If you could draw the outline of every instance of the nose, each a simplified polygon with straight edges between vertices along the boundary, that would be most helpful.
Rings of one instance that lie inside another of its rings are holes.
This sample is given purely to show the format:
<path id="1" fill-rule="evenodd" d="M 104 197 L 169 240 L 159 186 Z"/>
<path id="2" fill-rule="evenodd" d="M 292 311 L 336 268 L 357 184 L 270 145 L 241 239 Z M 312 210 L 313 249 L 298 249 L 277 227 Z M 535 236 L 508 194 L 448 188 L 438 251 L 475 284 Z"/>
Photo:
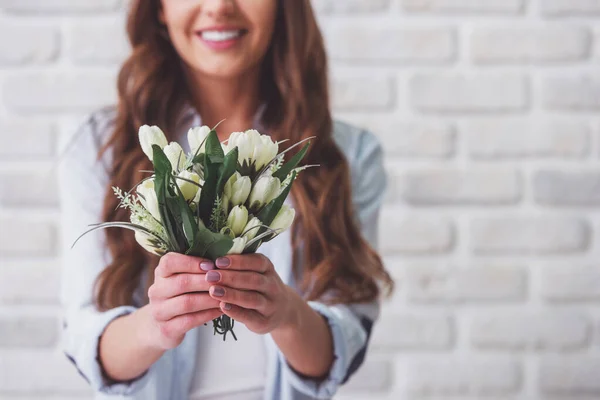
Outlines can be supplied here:
<path id="1" fill-rule="evenodd" d="M 202 7 L 202 11 L 208 15 L 212 17 L 217 17 L 223 15 L 229 15 L 233 13 L 235 8 L 235 0 L 204 0 Z"/>

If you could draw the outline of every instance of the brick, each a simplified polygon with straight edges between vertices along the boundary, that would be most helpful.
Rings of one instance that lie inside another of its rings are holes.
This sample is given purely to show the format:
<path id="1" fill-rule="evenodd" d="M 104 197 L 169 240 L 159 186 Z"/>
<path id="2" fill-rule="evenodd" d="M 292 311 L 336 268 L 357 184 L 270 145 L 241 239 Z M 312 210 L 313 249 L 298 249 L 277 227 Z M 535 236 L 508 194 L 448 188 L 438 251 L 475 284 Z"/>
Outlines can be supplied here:
<path id="1" fill-rule="evenodd" d="M 406 269 L 406 287 L 409 300 L 419 303 L 444 302 L 480 302 L 503 301 L 519 301 L 525 298 L 527 291 L 527 274 L 525 268 L 514 266 L 485 265 L 459 268 L 439 265 L 412 265 Z"/>
<path id="2" fill-rule="evenodd" d="M 454 326 L 452 318 L 447 315 L 424 315 L 423 313 L 415 314 L 399 314 L 396 313 L 383 316 L 374 329 L 372 341 L 372 346 L 376 348 L 381 348 L 386 351 L 415 349 L 420 350 L 425 350 L 448 349 L 453 345 L 454 339 Z"/>
<path id="3" fill-rule="evenodd" d="M 334 75 L 332 81 L 332 89 L 333 107 L 339 110 L 348 110 L 383 109 L 383 110 L 391 108 L 395 102 L 395 81 L 392 77 L 378 76 L 338 76 Z"/>
<path id="4" fill-rule="evenodd" d="M 58 206 L 58 199 L 56 175 L 51 168 L 33 171 L 5 172 L 0 172 L 0 206 L 11 207 L 54 207 Z"/>
<path id="5" fill-rule="evenodd" d="M 21 119 L 0 120 L 0 139 L 4 145 L 0 147 L 0 159 L 13 160 L 27 160 L 45 158 L 51 157 L 55 152 L 57 135 L 54 124 L 35 120 L 29 121 Z"/>
<path id="6" fill-rule="evenodd" d="M 476 347 L 482 349 L 518 349 L 541 350 L 574 350 L 584 348 L 590 341 L 591 327 L 590 321 L 586 316 L 576 313 L 523 313 L 514 312 L 508 313 L 500 313 L 496 312 L 474 317 L 470 325 L 470 331 L 471 343 Z"/>
<path id="7" fill-rule="evenodd" d="M 600 267 L 590 266 L 558 265 L 560 266 L 545 266 L 541 271 L 540 281 L 541 291 L 544 298 L 553 301 L 596 301 L 600 300 Z"/>
<path id="8" fill-rule="evenodd" d="M 465 137 L 467 150 L 471 157 L 479 159 L 490 158 L 552 157 L 574 158 L 586 156 L 589 152 L 591 131 L 589 123 L 557 119 L 540 121 L 533 119 L 507 119 L 491 118 L 483 120 L 470 120 L 459 125 L 459 130 Z"/>
<path id="9" fill-rule="evenodd" d="M 68 27 L 67 34 L 67 54 L 75 63 L 85 65 L 89 64 L 94 65 L 102 64 L 106 63 L 111 64 L 121 64 L 130 52 L 130 47 L 126 38 L 125 26 L 126 24 L 123 18 L 111 18 L 110 20 L 92 21 L 87 21 L 84 23 L 77 23 Z M 93 42 L 93 46 L 89 45 Z"/>
<path id="10" fill-rule="evenodd" d="M 0 317 L 0 348 L 31 347 L 52 347 L 58 342 L 58 320 L 52 317 L 30 316 L 20 316 L 18 317 Z"/>
<path id="11" fill-rule="evenodd" d="M 42 256 L 51 256 L 56 253 L 55 238 L 56 230 L 54 225 L 48 222 L 32 221 L 25 218 L 9 217 L 0 217 L 0 224 L 3 228 L 0 231 L 0 257 L 8 257 L 27 256 L 31 257 Z"/>
<path id="12" fill-rule="evenodd" d="M 542 14 L 550 16 L 557 16 L 580 15 L 586 16 L 600 13 L 600 1 L 596 0 L 541 0 L 540 6 Z"/>
<path id="13" fill-rule="evenodd" d="M 5 80 L 3 94 L 3 100 L 7 106 L 21 112 L 57 112 L 61 111 L 78 112 L 88 112 L 116 102 L 116 79 L 114 73 L 88 72 L 56 73 L 29 72 L 14 75 Z"/>
<path id="14" fill-rule="evenodd" d="M 545 205 L 562 206 L 587 206 L 600 205 L 600 170 L 569 171 L 559 170 L 543 170 L 535 173 L 533 180 L 533 189 L 534 197 L 537 203 Z"/>
<path id="15" fill-rule="evenodd" d="M 48 13 L 83 12 L 113 11 L 118 9 L 122 0 L 88 0 L 84 1 L 76 0 L 0 0 L 0 9 L 10 12 L 39 14 Z"/>
<path id="16" fill-rule="evenodd" d="M 380 12 L 389 10 L 390 6 L 390 0 L 348 0 L 341 2 L 337 0 L 312 0 L 313 6 L 318 13 L 325 14 L 359 14 Z"/>
<path id="17" fill-rule="evenodd" d="M 364 392 L 382 392 L 389 389 L 393 381 L 393 365 L 389 360 L 375 359 L 368 357 L 355 374 L 351 376 L 350 380 L 345 384 L 343 386 L 339 392 L 340 395 Z"/>
<path id="18" fill-rule="evenodd" d="M 75 369 L 61 352 L 41 350 L 33 350 L 29 351 L 0 351 L 0 393 L 43 394 L 60 393 L 66 396 L 75 394 L 90 395 L 91 391 L 87 382 L 79 376 Z"/>
<path id="19" fill-rule="evenodd" d="M 456 53 L 456 35 L 453 29 L 439 27 L 427 28 L 403 28 L 367 25 L 359 25 L 355 24 L 337 24 L 325 30 L 329 55 L 334 59 L 350 61 L 376 61 L 406 63 L 442 63 L 452 61 Z"/>
<path id="20" fill-rule="evenodd" d="M 493 73 L 449 74 L 428 74 L 420 73 L 412 78 L 409 85 L 412 104 L 417 110 L 427 112 L 496 112 L 519 111 L 525 110 L 529 103 L 528 82 L 524 76 Z"/>
<path id="21" fill-rule="evenodd" d="M 523 0 L 433 0 L 401 0 L 402 6 L 406 11 L 417 12 L 446 13 L 470 12 L 481 13 L 502 13 L 513 14 L 520 13 L 523 8 Z"/>
<path id="22" fill-rule="evenodd" d="M 471 226 L 471 235 L 472 250 L 478 254 L 549 254 L 574 253 L 586 250 L 590 240 L 590 227 L 586 220 L 575 218 L 547 216 L 548 217 L 512 216 L 505 217 L 479 218 L 472 221 Z"/>
<path id="23" fill-rule="evenodd" d="M 532 62 L 557 62 L 574 61 L 586 59 L 590 54 L 592 35 L 588 28 L 568 26 L 521 27 L 512 25 L 507 27 L 495 27 L 475 28 L 470 34 L 470 48 L 472 59 L 477 63 Z"/>
<path id="24" fill-rule="evenodd" d="M 538 372 L 538 383 L 540 391 L 545 394 L 569 396 L 582 395 L 589 395 L 600 396 L 600 380 L 596 378 L 600 375 L 600 358 L 593 356 L 586 356 L 578 355 L 576 356 L 547 357 L 539 361 Z"/>
<path id="25" fill-rule="evenodd" d="M 420 217 L 403 215 L 398 209 L 390 208 L 384 208 L 381 214 L 379 227 L 379 248 L 381 252 L 387 255 L 396 254 L 420 254 L 445 253 L 451 250 L 454 244 L 454 229 L 451 221 L 443 218 L 435 217 Z"/>
<path id="26" fill-rule="evenodd" d="M 0 303 L 9 304 L 46 304 L 58 304 L 58 295 L 60 287 L 60 270 L 57 260 L 30 261 L 11 259 L 3 259 L 0 271 Z"/>
<path id="27" fill-rule="evenodd" d="M 459 395 L 480 396 L 513 394 L 520 389 L 522 373 L 520 365 L 516 362 L 508 359 L 494 358 L 469 357 L 468 359 L 457 359 L 445 356 L 426 360 L 410 361 L 407 370 L 407 389 L 409 394 L 423 398 L 436 395 L 445 396 Z"/>
<path id="28" fill-rule="evenodd" d="M 55 59 L 59 50 L 59 32 L 56 27 L 30 24 L 15 24 L 4 21 L 0 25 L 0 66 L 10 66 L 32 64 L 45 63 Z"/>
<path id="29" fill-rule="evenodd" d="M 403 198 L 411 205 L 462 205 L 479 204 L 483 205 L 504 204 L 513 204 L 519 201 L 522 195 L 522 186 L 520 177 L 515 171 L 484 168 L 472 171 L 445 168 L 432 170 L 410 171 L 404 174 L 403 185 Z"/>
<path id="30" fill-rule="evenodd" d="M 374 116 L 364 115 L 343 114 L 341 118 L 366 129 L 374 133 L 384 145 L 383 149 L 387 156 L 391 157 L 412 158 L 449 158 L 455 153 L 456 141 L 456 133 L 453 125 L 448 123 L 413 120 L 407 120 L 396 116 L 378 115 Z"/>
<path id="31" fill-rule="evenodd" d="M 542 85 L 542 100 L 545 108 L 549 110 L 571 110 L 575 111 L 580 110 L 596 110 L 600 109 L 600 80 L 598 76 L 584 75 L 582 76 L 559 76 L 549 77 L 543 80 Z"/>

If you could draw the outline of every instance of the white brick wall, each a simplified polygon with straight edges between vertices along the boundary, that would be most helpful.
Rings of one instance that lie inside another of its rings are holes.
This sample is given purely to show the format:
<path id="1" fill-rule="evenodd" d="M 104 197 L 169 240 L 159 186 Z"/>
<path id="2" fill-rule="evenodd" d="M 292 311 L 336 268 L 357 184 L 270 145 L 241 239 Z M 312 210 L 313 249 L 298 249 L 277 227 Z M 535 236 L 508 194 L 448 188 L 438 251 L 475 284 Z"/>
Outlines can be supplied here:
<path id="1" fill-rule="evenodd" d="M 600 398 L 600 213 L 600 75 L 600 0 L 314 0 L 331 57 L 333 102 L 337 117 L 370 128 L 383 142 L 390 182 L 380 228 L 381 248 L 387 265 L 399 286 L 393 298 L 385 303 L 366 364 L 340 395 L 339 399 L 439 399 L 572 400 Z M 124 0 L 0 0 L 0 201 L 0 399 L 90 399 L 89 388 L 58 350 L 60 311 L 58 304 L 57 203 L 52 166 L 58 152 L 59 135 L 68 134 L 87 112 L 114 100 L 116 70 L 129 49 L 124 37 Z"/>

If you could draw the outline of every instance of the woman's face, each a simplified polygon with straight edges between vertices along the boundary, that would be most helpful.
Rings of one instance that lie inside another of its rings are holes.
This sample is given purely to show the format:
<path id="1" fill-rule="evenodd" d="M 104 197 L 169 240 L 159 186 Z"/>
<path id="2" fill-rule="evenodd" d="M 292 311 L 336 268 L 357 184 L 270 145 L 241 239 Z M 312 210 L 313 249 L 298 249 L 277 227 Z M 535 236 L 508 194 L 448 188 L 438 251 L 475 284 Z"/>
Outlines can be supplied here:
<path id="1" fill-rule="evenodd" d="M 221 78 L 231 78 L 238 77 L 260 64 L 270 44 L 277 12 L 277 0 L 161 0 L 162 7 L 160 19 L 167 27 L 172 42 L 179 55 L 194 72 Z"/>

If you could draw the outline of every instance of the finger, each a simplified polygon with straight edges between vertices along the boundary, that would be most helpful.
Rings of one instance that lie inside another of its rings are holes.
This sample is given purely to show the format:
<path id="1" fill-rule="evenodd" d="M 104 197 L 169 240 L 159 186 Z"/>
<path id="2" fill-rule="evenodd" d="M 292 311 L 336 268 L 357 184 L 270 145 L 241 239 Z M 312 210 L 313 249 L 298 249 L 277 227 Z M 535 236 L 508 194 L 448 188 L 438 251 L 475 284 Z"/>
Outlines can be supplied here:
<path id="1" fill-rule="evenodd" d="M 256 272 L 246 271 L 213 270 L 208 272 L 205 276 L 205 280 L 212 285 L 218 283 L 232 288 L 246 290 L 252 290 L 267 293 L 269 278 L 262 274 Z"/>
<path id="2" fill-rule="evenodd" d="M 245 309 L 235 305 L 223 302 L 220 305 L 220 307 L 222 312 L 231 318 L 242 323 L 250 328 L 250 326 L 260 326 L 265 324 L 265 318 L 256 311 L 255 310 Z M 258 332 L 254 329 L 253 331 L 256 333 L 265 333 L 263 332 Z"/>
<path id="3" fill-rule="evenodd" d="M 252 271 L 262 273 L 267 272 L 272 266 L 271 261 L 265 256 L 261 254 L 246 254 L 244 255 L 229 255 L 225 257 L 218 258 L 215 263 L 218 269 L 222 269 L 244 271 Z"/>
<path id="4" fill-rule="evenodd" d="M 210 309 L 219 308 L 219 301 L 215 300 L 207 293 L 192 293 L 188 294 L 185 294 L 165 300 L 154 312 L 153 315 L 156 320 L 162 321 L 166 321 L 181 315 Z"/>
<path id="5" fill-rule="evenodd" d="M 181 295 L 187 293 L 208 291 L 211 284 L 205 280 L 205 274 L 198 274 L 180 273 L 169 276 L 160 282 L 150 287 L 148 291 L 148 297 L 151 299 L 165 299 Z"/>
<path id="6" fill-rule="evenodd" d="M 205 310 L 197 312 L 181 315 L 164 322 L 161 328 L 163 333 L 168 337 L 176 337 L 194 328 L 202 325 L 219 317 L 224 313 L 218 308 L 215 309 Z"/>
<path id="7" fill-rule="evenodd" d="M 214 269 L 214 264 L 212 261 L 198 257 L 196 257 L 170 252 L 161 257 L 159 264 L 155 270 L 155 275 L 164 278 L 177 273 L 204 273 L 209 270 Z"/>
<path id="8" fill-rule="evenodd" d="M 268 299 L 259 292 L 238 290 L 219 286 L 214 286 L 210 288 L 209 293 L 212 298 L 247 309 L 252 309 L 264 315 L 267 315 L 270 308 Z"/>

